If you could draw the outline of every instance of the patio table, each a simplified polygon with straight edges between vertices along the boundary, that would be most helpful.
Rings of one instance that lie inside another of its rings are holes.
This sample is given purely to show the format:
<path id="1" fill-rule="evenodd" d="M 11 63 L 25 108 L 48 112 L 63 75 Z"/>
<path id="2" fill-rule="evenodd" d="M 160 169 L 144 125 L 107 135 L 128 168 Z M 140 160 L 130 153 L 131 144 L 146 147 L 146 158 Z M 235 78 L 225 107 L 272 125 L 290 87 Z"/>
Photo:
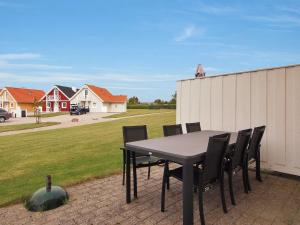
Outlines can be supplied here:
<path id="1" fill-rule="evenodd" d="M 202 131 L 185 134 L 166 137 L 145 140 L 132 142 L 127 143 L 125 147 L 127 153 L 126 158 L 127 162 L 130 162 L 130 156 L 131 152 L 135 152 L 145 154 L 149 154 L 160 158 L 178 163 L 183 166 L 183 225 L 193 225 L 193 165 L 198 162 L 206 153 L 209 137 L 220 134 L 225 133 L 225 131 L 204 130 Z M 130 163 L 126 163 L 126 199 L 127 203 L 131 203 L 130 172 Z M 237 137 L 237 133 L 230 132 L 231 136 L 229 144 L 235 144 Z"/>

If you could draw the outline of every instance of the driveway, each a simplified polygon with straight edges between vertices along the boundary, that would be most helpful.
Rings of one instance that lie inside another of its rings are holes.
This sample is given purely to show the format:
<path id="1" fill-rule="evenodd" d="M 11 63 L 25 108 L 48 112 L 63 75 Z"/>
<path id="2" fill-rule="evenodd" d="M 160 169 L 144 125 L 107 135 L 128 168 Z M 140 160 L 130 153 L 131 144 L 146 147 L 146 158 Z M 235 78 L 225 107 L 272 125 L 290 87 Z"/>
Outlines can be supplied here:
<path id="1" fill-rule="evenodd" d="M 89 113 L 84 115 L 76 116 L 71 116 L 68 114 L 54 117 L 42 118 L 41 121 L 44 122 L 60 122 L 60 124 L 52 126 L 37 128 L 25 130 L 13 131 L 6 132 L 0 133 L 0 136 L 3 136 L 16 134 L 23 133 L 27 133 L 35 131 L 51 130 L 53 129 L 64 128 L 83 125 L 96 123 L 114 120 L 118 118 L 102 118 L 110 115 L 117 114 L 115 113 Z M 32 123 L 35 123 L 35 118 L 31 117 L 27 117 L 25 118 L 12 118 L 5 122 L 6 123 L 1 123 L 0 126 L 13 125 Z M 72 120 L 77 120 L 73 123 Z"/>

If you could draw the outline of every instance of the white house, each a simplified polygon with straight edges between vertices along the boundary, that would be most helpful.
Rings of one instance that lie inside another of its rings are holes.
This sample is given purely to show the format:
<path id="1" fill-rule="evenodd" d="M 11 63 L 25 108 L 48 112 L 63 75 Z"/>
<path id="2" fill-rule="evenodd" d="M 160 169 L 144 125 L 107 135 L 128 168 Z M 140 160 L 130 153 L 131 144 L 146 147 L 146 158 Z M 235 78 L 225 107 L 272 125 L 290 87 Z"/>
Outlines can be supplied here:
<path id="1" fill-rule="evenodd" d="M 112 95 L 107 89 L 91 85 L 86 84 L 70 99 L 71 103 L 71 104 L 78 105 L 84 107 L 89 107 L 91 113 L 92 112 L 126 112 L 127 108 L 127 96 L 125 95 Z"/>

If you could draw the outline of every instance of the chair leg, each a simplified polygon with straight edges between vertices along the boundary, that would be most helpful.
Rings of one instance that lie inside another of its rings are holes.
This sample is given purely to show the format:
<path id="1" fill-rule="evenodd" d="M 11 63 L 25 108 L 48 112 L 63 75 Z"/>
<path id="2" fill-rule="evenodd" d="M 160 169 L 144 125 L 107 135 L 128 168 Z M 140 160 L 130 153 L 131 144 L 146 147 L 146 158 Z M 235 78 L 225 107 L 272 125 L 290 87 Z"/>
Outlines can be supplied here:
<path id="1" fill-rule="evenodd" d="M 236 205 L 234 194 L 233 187 L 233 179 L 232 181 L 233 175 L 233 171 L 231 166 L 229 167 L 231 167 L 228 172 L 228 176 L 229 188 L 231 200 L 232 205 Z"/>
<path id="2" fill-rule="evenodd" d="M 161 212 L 165 212 L 165 192 L 167 180 L 167 172 L 168 168 L 167 167 L 167 162 L 166 162 L 164 167 L 163 178 L 162 185 L 161 200 Z"/>
<path id="3" fill-rule="evenodd" d="M 135 153 L 132 153 L 133 157 L 132 155 L 133 170 L 134 190 L 134 197 L 137 198 L 137 177 L 136 166 L 136 162 Z"/>
<path id="4" fill-rule="evenodd" d="M 123 152 L 123 176 L 122 183 L 123 187 L 125 184 L 125 167 L 126 163 L 125 165 L 126 157 L 126 153 L 124 149 Z"/>
<path id="5" fill-rule="evenodd" d="M 247 176 L 246 172 L 247 173 L 245 166 L 243 166 L 242 171 L 243 181 L 244 191 L 247 195 L 248 193 L 248 187 Z"/>
<path id="6" fill-rule="evenodd" d="M 262 182 L 261 174 L 260 161 L 260 150 L 257 151 L 256 160 L 256 179 L 261 182 Z"/>
<path id="7" fill-rule="evenodd" d="M 220 187 L 221 197 L 222 205 L 224 213 L 227 213 L 227 209 L 225 197 L 224 186 L 224 174 L 221 175 L 220 183 Z"/>
<path id="8" fill-rule="evenodd" d="M 245 174 L 247 185 L 248 192 L 249 191 L 251 191 L 251 188 L 249 174 L 248 167 L 248 163 L 247 161 L 246 166 Z"/>
<path id="9" fill-rule="evenodd" d="M 167 181 L 166 179 L 167 185 L 167 190 L 171 189 L 170 188 L 170 178 L 171 177 L 167 176 Z M 169 162 L 167 161 L 165 162 L 166 170 L 166 174 L 169 174 Z"/>
<path id="10" fill-rule="evenodd" d="M 150 163 L 149 161 L 148 170 L 148 177 L 147 177 L 149 181 L 150 177 L 151 169 Z"/>
<path id="11" fill-rule="evenodd" d="M 199 213 L 200 217 L 201 225 L 205 225 L 204 209 L 203 204 L 203 188 L 204 190 L 203 185 L 202 174 L 200 174 L 199 177 L 198 195 L 199 207 Z"/>
<path id="12" fill-rule="evenodd" d="M 205 225 L 204 211 L 203 202 L 203 189 L 202 191 L 199 187 L 199 195 L 198 193 L 199 197 L 199 210 L 201 225 Z"/>
<path id="13" fill-rule="evenodd" d="M 198 187 L 194 186 L 194 193 L 197 193 L 197 188 Z"/>

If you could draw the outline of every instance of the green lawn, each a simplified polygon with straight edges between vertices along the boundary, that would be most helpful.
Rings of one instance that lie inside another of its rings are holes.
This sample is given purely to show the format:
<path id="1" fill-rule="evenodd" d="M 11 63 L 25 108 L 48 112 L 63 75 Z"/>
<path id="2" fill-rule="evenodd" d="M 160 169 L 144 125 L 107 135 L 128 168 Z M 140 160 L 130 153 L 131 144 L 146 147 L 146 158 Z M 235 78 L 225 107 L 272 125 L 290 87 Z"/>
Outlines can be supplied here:
<path id="1" fill-rule="evenodd" d="M 0 133 L 10 131 L 12 131 L 23 130 L 36 128 L 50 126 L 56 125 L 61 123 L 57 122 L 43 122 L 38 124 L 37 123 L 33 123 L 23 124 L 14 125 L 0 126 Z M 1 153 L 1 149 L 0 151 Z M 1 167 L 1 163 L 0 165 Z"/>
<path id="2" fill-rule="evenodd" d="M 122 143 L 122 136 L 121 127 L 125 125 L 130 125 L 147 124 L 150 138 L 155 137 L 162 136 L 162 125 L 175 123 L 175 110 L 171 113 L 165 113 L 149 115 L 140 117 L 123 119 L 101 123 L 70 128 L 60 129 L 9 136 L 0 137 L 0 205 L 5 205 L 9 203 L 20 201 L 39 188 L 44 185 L 46 175 L 50 173 L 53 177 L 53 184 L 66 186 L 96 177 L 104 177 L 121 171 L 122 154 L 119 148 Z"/>
<path id="3" fill-rule="evenodd" d="M 63 115 L 69 114 L 68 113 L 68 112 L 56 112 L 52 113 L 45 113 L 41 114 L 42 119 L 43 118 L 52 117 Z M 34 115 L 29 115 L 31 116 L 27 116 L 30 117 L 34 117 Z"/>
<path id="4" fill-rule="evenodd" d="M 172 109 L 127 109 L 127 112 L 116 114 L 104 117 L 105 118 L 115 118 L 126 117 L 130 116 L 141 115 L 157 113 L 168 113 L 176 111 Z"/>

